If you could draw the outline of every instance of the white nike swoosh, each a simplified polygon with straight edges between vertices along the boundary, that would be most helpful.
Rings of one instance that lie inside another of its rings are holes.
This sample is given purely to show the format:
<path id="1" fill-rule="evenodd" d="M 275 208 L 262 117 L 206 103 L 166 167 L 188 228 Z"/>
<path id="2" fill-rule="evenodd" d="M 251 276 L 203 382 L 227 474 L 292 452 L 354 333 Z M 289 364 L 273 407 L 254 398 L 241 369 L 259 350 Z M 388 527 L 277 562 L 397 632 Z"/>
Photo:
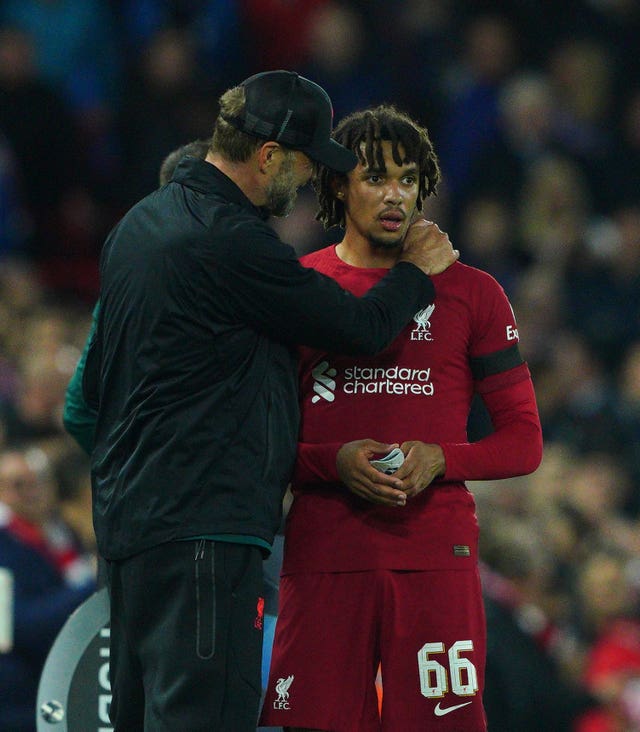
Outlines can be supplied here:
<path id="1" fill-rule="evenodd" d="M 445 708 L 441 708 L 439 701 L 434 710 L 434 714 L 437 716 L 443 716 L 449 713 L 466 706 L 472 703 L 471 701 L 465 703 L 459 704 L 451 707 Z"/>

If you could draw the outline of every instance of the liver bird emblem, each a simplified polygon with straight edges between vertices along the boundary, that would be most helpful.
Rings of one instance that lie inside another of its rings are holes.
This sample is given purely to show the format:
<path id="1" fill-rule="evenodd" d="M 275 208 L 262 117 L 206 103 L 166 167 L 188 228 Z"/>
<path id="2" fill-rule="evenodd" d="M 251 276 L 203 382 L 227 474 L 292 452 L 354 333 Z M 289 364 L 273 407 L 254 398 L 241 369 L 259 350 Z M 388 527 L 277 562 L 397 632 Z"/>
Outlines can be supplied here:
<path id="1" fill-rule="evenodd" d="M 288 690 L 294 680 L 294 676 L 292 674 L 286 678 L 279 678 L 276 683 L 275 690 L 278 695 L 278 701 L 285 701 L 289 698 L 289 694 Z"/>
<path id="2" fill-rule="evenodd" d="M 413 320 L 417 323 L 418 329 L 422 331 L 427 330 L 430 326 L 430 320 L 429 320 L 435 309 L 435 304 L 432 304 L 419 311 L 413 316 Z"/>

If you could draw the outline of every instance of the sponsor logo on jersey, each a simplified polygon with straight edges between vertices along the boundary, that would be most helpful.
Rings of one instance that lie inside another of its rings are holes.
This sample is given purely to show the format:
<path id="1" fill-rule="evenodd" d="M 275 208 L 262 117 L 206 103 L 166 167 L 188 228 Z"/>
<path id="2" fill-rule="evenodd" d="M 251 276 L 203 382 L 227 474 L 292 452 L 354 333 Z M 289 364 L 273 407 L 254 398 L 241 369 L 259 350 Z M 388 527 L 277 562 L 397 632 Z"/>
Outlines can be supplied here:
<path id="1" fill-rule="evenodd" d="M 278 695 L 277 699 L 274 700 L 273 704 L 273 708 L 277 710 L 286 710 L 290 709 L 289 700 L 289 689 L 294 679 L 294 675 L 289 675 L 287 678 L 280 677 L 275 684 L 275 690 Z"/>
<path id="2" fill-rule="evenodd" d="M 510 325 L 506 325 L 506 336 L 508 341 L 519 341 L 519 336 L 518 329 L 514 326 Z"/>
<path id="3" fill-rule="evenodd" d="M 508 341 L 519 341 L 519 334 L 516 323 L 516 318 L 515 313 L 510 302 L 509 305 L 514 321 L 514 325 L 506 325 L 506 337 Z"/>
<path id="4" fill-rule="evenodd" d="M 312 371 L 312 376 L 314 380 L 313 388 L 314 394 L 312 401 L 314 404 L 323 399 L 329 402 L 333 402 L 335 398 L 336 383 L 334 378 L 337 374 L 336 370 L 330 367 L 328 361 L 321 361 Z"/>
<path id="5" fill-rule="evenodd" d="M 435 309 L 435 304 L 431 304 L 415 313 L 413 319 L 417 325 L 411 332 L 410 339 L 416 341 L 433 341 L 430 319 Z"/>
<path id="6" fill-rule="evenodd" d="M 362 394 L 382 394 L 400 396 L 433 396 L 435 388 L 431 378 L 431 368 L 420 369 L 397 366 L 390 367 L 369 367 L 353 366 L 345 369 L 343 382 L 339 392 L 350 396 Z M 337 385 L 336 379 L 337 371 L 324 359 L 314 367 L 311 372 L 313 379 L 313 390 L 312 403 L 316 403 L 322 400 L 329 402 L 335 402 Z"/>
<path id="7" fill-rule="evenodd" d="M 441 708 L 439 701 L 434 710 L 434 715 L 440 717 L 455 711 L 472 703 L 471 701 L 467 702 L 456 705 L 449 707 Z"/>

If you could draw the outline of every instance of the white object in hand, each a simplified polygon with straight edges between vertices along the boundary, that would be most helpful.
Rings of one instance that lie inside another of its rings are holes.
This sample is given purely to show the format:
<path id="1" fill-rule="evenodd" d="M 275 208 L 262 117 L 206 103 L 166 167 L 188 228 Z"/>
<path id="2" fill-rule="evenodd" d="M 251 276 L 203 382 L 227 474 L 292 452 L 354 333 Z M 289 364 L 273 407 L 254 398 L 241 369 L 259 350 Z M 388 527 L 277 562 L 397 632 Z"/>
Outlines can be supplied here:
<path id="1" fill-rule="evenodd" d="M 370 461 L 371 465 L 378 470 L 388 475 L 395 473 L 399 467 L 404 463 L 404 454 L 399 448 L 395 448 L 382 458 L 375 459 Z"/>

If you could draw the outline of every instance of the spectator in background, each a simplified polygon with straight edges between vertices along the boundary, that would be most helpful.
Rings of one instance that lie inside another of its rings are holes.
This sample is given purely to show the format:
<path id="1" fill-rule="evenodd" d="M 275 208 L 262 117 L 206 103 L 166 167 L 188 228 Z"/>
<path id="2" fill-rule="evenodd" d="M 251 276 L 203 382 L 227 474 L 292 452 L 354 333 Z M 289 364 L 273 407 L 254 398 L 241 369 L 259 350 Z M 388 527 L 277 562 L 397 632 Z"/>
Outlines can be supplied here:
<path id="1" fill-rule="evenodd" d="M 246 32 L 245 42 L 251 68 L 291 68 L 302 69 L 307 62 L 309 55 L 309 40 L 315 13 L 326 4 L 329 0 L 298 0 L 294 3 L 277 0 L 238 0 L 242 23 Z"/>
<path id="2" fill-rule="evenodd" d="M 640 190 L 640 86 L 636 85 L 630 88 L 628 95 L 623 101 L 617 117 L 613 119 L 614 129 L 612 136 L 612 152 L 609 160 L 603 184 L 602 198 L 604 206 L 609 212 L 619 207 L 637 204 Z"/>
<path id="3" fill-rule="evenodd" d="M 12 341 L 7 341 L 11 349 L 6 351 L 11 357 L 10 363 L 13 373 L 13 387 L 7 394 L 0 396 L 0 421 L 4 426 L 8 441 L 60 440 L 64 434 L 62 427 L 62 413 L 66 386 L 74 367 L 75 351 L 70 347 L 71 323 L 65 309 L 55 309 L 42 304 L 37 309 L 29 311 L 22 319 L 21 327 L 12 333 Z M 18 318 L 14 316 L 14 325 L 18 323 Z"/>
<path id="4" fill-rule="evenodd" d="M 609 451 L 615 455 L 624 433 L 615 416 L 615 394 L 614 383 L 588 340 L 575 331 L 563 327 L 548 342 L 546 355 L 539 367 L 541 384 L 545 389 L 546 396 L 540 407 L 543 428 L 548 439 L 567 442 L 581 453 L 598 450 Z"/>
<path id="5" fill-rule="evenodd" d="M 493 136 L 483 141 L 470 160 L 468 175 L 457 194 L 462 203 L 471 195 L 488 194 L 496 195 L 516 208 L 522 199 L 521 194 L 528 168 L 532 163 L 557 149 L 554 128 L 554 103 L 553 90 L 547 77 L 538 72 L 522 72 L 506 77 L 496 90 L 496 128 Z"/>
<path id="6" fill-rule="evenodd" d="M 576 597 L 581 616 L 581 629 L 589 645 L 584 672 L 584 685 L 599 702 L 599 706 L 581 715 L 575 726 L 575 732 L 617 732 L 640 729 L 640 617 L 638 605 L 638 586 L 634 586 L 629 553 L 611 548 L 606 544 L 594 544 L 585 562 L 577 568 L 578 578 Z"/>
<path id="7" fill-rule="evenodd" d="M 197 56 L 211 79 L 213 88 L 221 87 L 230 74 L 242 74 L 243 68 L 247 67 L 247 59 L 255 50 L 253 43 L 248 43 L 243 30 L 247 22 L 254 19 L 250 13 L 247 19 L 241 18 L 243 3 L 236 0 L 201 0 L 186 3 L 182 0 L 117 0 L 117 13 L 127 62 L 131 63 L 139 53 L 141 48 L 145 48 L 156 34 L 163 29 L 174 28 L 187 32 L 193 39 Z M 261 27 L 260 36 L 269 38 L 273 44 L 281 39 L 279 32 L 290 26 L 274 21 L 275 35 Z M 267 66 L 266 60 L 258 58 L 257 67 Z M 300 2 L 296 2 L 295 11 L 300 12 Z M 301 41 L 295 37 L 296 43 Z"/>
<path id="8" fill-rule="evenodd" d="M 623 204 L 616 207 L 606 219 L 600 219 L 586 231 L 576 256 L 568 262 L 564 272 L 566 296 L 566 324 L 583 337 L 609 373 L 616 373 L 628 345 L 640 337 L 640 200 L 635 205 Z"/>
<path id="9" fill-rule="evenodd" d="M 25 211 L 22 193 L 21 176 L 11 145 L 2 132 L 0 124 L 0 263 L 9 255 L 19 255 L 24 251 L 27 239 L 28 227 L 28 218 Z"/>
<path id="10" fill-rule="evenodd" d="M 47 0 L 3 0 L 0 9 L 0 23 L 19 28 L 33 39 L 36 52 L 35 61 L 39 76 L 43 79 L 68 101 L 72 109 L 82 108 L 87 95 L 112 104 L 117 100 L 121 75 L 119 44 L 116 36 L 112 8 L 108 0 L 65 0 L 61 2 L 51 2 Z"/>
<path id="11" fill-rule="evenodd" d="M 460 212 L 461 197 L 474 188 L 469 179 L 480 153 L 495 142 L 498 136 L 499 118 L 499 103 L 502 85 L 516 63 L 518 52 L 517 32 L 512 23 L 505 17 L 497 14 L 481 14 L 467 20 L 463 33 L 463 46 L 457 60 L 449 71 L 449 96 L 441 124 L 441 137 L 442 163 L 452 208 L 451 216 L 454 221 Z"/>
<path id="12" fill-rule="evenodd" d="M 575 639 L 556 624 L 553 615 L 553 558 L 539 532 L 529 523 L 493 511 L 483 524 L 485 528 L 481 533 L 482 576 L 487 624 L 487 662 L 484 700 L 489 729 L 495 732 L 567 732 L 572 729 L 572 721 L 595 703 L 581 688 L 575 675 L 576 657 L 579 652 Z"/>
<path id="13" fill-rule="evenodd" d="M 95 535 L 92 520 L 92 500 L 91 493 L 90 458 L 75 444 L 64 445 L 52 458 L 52 468 L 58 485 L 59 511 L 65 522 L 69 525 L 84 547 L 97 559 L 97 551 Z"/>
<path id="14" fill-rule="evenodd" d="M 549 349 L 553 347 L 556 335 L 562 328 L 564 321 L 564 299 L 566 294 L 562 286 L 562 282 L 553 266 L 532 263 L 522 271 L 513 294 L 513 304 L 519 315 L 519 330 L 527 334 L 527 340 L 523 344 L 523 355 L 536 372 L 547 364 Z M 546 399 L 543 392 L 540 399 Z M 541 414 L 543 405 L 539 403 Z"/>
<path id="15" fill-rule="evenodd" d="M 578 253 L 586 235 L 590 212 L 590 197 L 584 176 L 579 167 L 570 158 L 549 154 L 543 154 L 530 162 L 522 180 L 521 198 L 517 223 L 519 240 L 530 261 L 551 266 L 559 273 L 563 273 L 567 264 Z"/>
<path id="16" fill-rule="evenodd" d="M 465 253 L 465 263 L 490 272 L 501 284 L 509 296 L 515 294 L 521 273 L 529 264 L 529 259 L 519 246 L 516 217 L 507 203 L 497 196 L 489 194 L 482 194 L 469 200 L 456 227 L 461 248 Z"/>
<path id="17" fill-rule="evenodd" d="M 404 109 L 416 119 L 428 119 L 436 138 L 445 139 L 438 135 L 450 90 L 449 77 L 451 65 L 456 63 L 458 48 L 458 30 L 460 26 L 460 8 L 448 0 L 410 0 L 394 5 L 393 12 L 394 33 L 389 33 L 389 6 L 386 0 L 369 0 L 365 3 L 355 3 L 356 7 L 364 8 L 369 31 L 366 43 L 370 45 L 373 39 L 384 38 L 384 52 L 394 63 L 385 64 L 385 73 L 389 75 L 388 91 L 373 101 L 383 101 L 391 98 L 398 107 Z M 383 66 L 378 56 L 377 66 Z M 442 221 L 442 215 L 432 219 Z M 450 230 L 450 221 L 446 226 Z"/>
<path id="18" fill-rule="evenodd" d="M 620 366 L 617 378 L 617 392 L 615 408 L 617 420 L 621 426 L 624 436 L 621 447 L 625 463 L 628 467 L 634 485 L 640 485 L 640 451 L 638 447 L 640 443 L 640 340 L 636 340 L 630 343 Z"/>
<path id="19" fill-rule="evenodd" d="M 312 78 L 322 78 L 331 96 L 336 118 L 343 117 L 355 108 L 361 108 L 386 100 L 393 93 L 390 66 L 380 64 L 375 55 L 370 53 L 371 44 L 378 42 L 371 32 L 367 7 L 330 0 L 326 0 L 320 4 L 311 17 L 308 32 L 308 56 L 303 66 L 304 73 Z"/>
<path id="20" fill-rule="evenodd" d="M 40 449 L 11 447 L 0 450 L 0 566 L 10 569 L 14 585 L 14 646 L 8 653 L 0 654 L 0 729 L 15 732 L 36 732 L 36 696 L 41 671 L 53 641 L 68 617 L 95 589 L 95 558 L 89 554 L 60 515 L 56 484 L 45 454 Z"/>
<path id="21" fill-rule="evenodd" d="M 11 146 L 18 167 L 27 213 L 34 226 L 27 239 L 29 255 L 41 259 L 61 245 L 59 233 L 62 223 L 62 207 L 65 200 L 82 182 L 84 164 L 78 149 L 75 124 L 61 91 L 43 78 L 38 71 L 35 62 L 36 49 L 34 40 L 28 32 L 14 27 L 0 26 L 0 128 Z"/>
<path id="22" fill-rule="evenodd" d="M 205 76 L 197 58 L 194 36 L 188 28 L 171 28 L 160 28 L 140 51 L 131 74 L 123 91 L 123 100 L 118 121 L 119 131 L 127 164 L 127 171 L 120 191 L 122 204 L 137 201 L 156 187 L 159 167 L 168 150 L 173 150 L 188 140 L 207 137 L 210 133 L 210 120 L 216 116 L 215 100 L 210 91 L 210 80 Z"/>
<path id="23" fill-rule="evenodd" d="M 592 198 L 591 208 L 599 212 L 598 199 L 592 196 L 602 187 L 602 180 L 608 174 L 607 170 L 612 149 L 611 124 L 608 118 L 612 103 L 614 66 L 608 52 L 601 42 L 592 38 L 568 38 L 557 44 L 551 52 L 546 64 L 555 99 L 555 130 L 561 143 L 574 160 L 579 163 Z"/>

